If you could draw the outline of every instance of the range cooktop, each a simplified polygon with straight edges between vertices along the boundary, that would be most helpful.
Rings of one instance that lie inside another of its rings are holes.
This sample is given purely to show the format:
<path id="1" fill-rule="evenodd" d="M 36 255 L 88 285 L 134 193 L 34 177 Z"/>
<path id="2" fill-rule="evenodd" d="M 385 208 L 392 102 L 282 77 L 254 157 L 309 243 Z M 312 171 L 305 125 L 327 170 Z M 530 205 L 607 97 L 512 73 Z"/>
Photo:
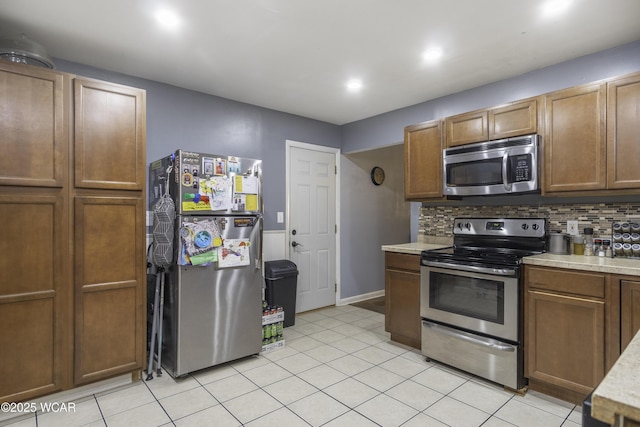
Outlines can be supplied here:
<path id="1" fill-rule="evenodd" d="M 422 251 L 421 260 L 455 263 L 463 263 L 469 265 L 515 266 L 520 264 L 522 257 L 541 253 L 545 251 L 546 245 L 546 220 L 541 218 L 528 219 L 516 218 L 455 218 L 453 228 L 454 246 L 434 250 Z"/>

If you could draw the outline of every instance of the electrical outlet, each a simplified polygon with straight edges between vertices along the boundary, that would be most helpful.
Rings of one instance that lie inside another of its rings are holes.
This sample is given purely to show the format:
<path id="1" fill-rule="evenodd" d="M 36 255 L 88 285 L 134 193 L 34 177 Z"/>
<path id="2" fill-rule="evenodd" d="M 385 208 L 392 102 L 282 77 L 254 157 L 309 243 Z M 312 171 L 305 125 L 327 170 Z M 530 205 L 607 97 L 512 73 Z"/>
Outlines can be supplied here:
<path id="1" fill-rule="evenodd" d="M 282 212 L 277 212 L 277 223 L 284 223 L 284 213 Z"/>
<path id="2" fill-rule="evenodd" d="M 567 221 L 567 233 L 571 235 L 577 235 L 579 234 L 578 225 L 578 221 Z"/>

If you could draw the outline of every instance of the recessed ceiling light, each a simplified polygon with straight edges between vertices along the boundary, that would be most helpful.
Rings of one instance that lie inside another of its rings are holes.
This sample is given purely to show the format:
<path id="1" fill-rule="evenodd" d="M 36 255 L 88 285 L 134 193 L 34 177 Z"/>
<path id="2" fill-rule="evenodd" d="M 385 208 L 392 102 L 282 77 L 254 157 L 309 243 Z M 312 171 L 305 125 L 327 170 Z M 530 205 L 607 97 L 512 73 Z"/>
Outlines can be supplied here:
<path id="1" fill-rule="evenodd" d="M 564 12 L 568 9 L 572 2 L 572 0 L 548 0 L 541 5 L 543 13 L 547 16 L 555 16 L 560 14 Z"/>
<path id="2" fill-rule="evenodd" d="M 169 29 L 174 29 L 178 27 L 180 23 L 180 19 L 174 12 L 167 9 L 160 9 L 155 14 L 155 18 L 158 23 L 163 27 Z"/>
<path id="3" fill-rule="evenodd" d="M 425 62 L 429 62 L 431 63 L 435 62 L 441 58 L 443 53 L 441 49 L 437 48 L 428 48 L 423 54 L 423 59 Z"/>
<path id="4" fill-rule="evenodd" d="M 359 79 L 350 79 L 346 84 L 347 89 L 350 91 L 354 92 L 359 90 L 362 89 L 363 85 L 362 81 Z"/>

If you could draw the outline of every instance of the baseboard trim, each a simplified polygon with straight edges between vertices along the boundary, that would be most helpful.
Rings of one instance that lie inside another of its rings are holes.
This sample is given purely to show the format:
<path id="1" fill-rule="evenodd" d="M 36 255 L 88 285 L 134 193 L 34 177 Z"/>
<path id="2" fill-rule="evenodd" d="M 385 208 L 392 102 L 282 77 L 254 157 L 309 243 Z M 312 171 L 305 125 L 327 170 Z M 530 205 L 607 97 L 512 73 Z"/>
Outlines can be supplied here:
<path id="1" fill-rule="evenodd" d="M 385 290 L 376 291 L 351 297 L 340 299 L 337 305 L 340 306 L 347 305 L 371 299 L 380 297 L 385 296 Z"/>

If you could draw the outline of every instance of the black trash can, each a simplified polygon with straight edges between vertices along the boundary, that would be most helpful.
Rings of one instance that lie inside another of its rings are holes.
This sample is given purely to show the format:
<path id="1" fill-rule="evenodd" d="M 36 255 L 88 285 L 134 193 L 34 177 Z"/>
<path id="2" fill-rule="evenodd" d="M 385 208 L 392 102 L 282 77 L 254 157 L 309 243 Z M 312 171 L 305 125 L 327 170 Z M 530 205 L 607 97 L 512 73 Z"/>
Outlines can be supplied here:
<path id="1" fill-rule="evenodd" d="M 284 310 L 284 327 L 295 325 L 295 316 L 298 272 L 297 267 L 294 263 L 288 260 L 277 260 L 275 261 L 269 261 L 265 262 L 265 282 L 266 286 L 265 293 L 265 298 L 269 306 L 282 306 Z"/>

